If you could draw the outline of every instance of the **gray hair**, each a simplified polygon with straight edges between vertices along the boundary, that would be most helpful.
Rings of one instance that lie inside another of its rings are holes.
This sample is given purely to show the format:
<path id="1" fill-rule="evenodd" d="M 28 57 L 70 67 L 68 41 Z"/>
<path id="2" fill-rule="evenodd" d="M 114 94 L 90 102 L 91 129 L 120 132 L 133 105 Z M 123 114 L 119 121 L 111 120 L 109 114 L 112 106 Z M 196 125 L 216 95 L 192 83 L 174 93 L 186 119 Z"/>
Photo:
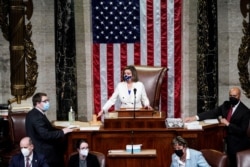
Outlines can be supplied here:
<path id="1" fill-rule="evenodd" d="M 180 136 L 178 136 L 174 138 L 172 142 L 173 145 L 177 145 L 177 144 L 181 146 L 187 147 L 188 144 L 186 140 Z"/>

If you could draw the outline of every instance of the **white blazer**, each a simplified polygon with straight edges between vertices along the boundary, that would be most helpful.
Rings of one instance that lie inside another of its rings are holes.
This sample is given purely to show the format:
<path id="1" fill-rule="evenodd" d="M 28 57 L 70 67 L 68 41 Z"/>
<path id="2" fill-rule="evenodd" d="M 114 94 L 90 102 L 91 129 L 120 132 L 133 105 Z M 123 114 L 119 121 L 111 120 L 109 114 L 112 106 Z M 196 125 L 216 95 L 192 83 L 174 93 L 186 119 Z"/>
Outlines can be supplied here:
<path id="1" fill-rule="evenodd" d="M 149 106 L 149 101 L 143 83 L 138 81 L 139 82 L 134 82 L 130 93 L 128 91 L 127 83 L 125 82 L 119 82 L 115 90 L 112 95 L 109 99 L 105 104 L 102 109 L 103 109 L 103 111 L 107 112 L 110 107 L 115 104 L 116 101 L 118 97 L 121 103 L 120 109 L 121 108 L 134 108 L 134 101 L 136 101 L 136 103 L 135 107 L 137 108 L 141 108 L 147 106 Z M 134 89 L 136 89 L 136 93 L 134 96 Z"/>

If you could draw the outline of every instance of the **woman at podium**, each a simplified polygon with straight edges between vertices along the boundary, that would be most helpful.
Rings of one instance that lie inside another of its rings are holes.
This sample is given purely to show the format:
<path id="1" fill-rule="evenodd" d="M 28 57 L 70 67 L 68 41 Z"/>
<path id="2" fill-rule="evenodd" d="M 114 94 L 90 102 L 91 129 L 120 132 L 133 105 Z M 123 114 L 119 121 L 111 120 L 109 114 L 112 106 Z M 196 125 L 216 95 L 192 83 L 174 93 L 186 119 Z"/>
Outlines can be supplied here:
<path id="1" fill-rule="evenodd" d="M 103 109 L 99 112 L 97 117 L 99 117 L 103 114 L 108 111 L 110 107 L 114 105 L 118 98 L 120 98 L 119 99 L 121 103 L 120 108 L 129 108 L 133 109 L 138 108 L 144 108 L 153 109 L 150 105 L 149 100 L 146 93 L 145 88 L 142 82 L 138 81 L 138 77 L 137 72 L 134 66 L 131 65 L 126 67 L 125 68 L 122 72 L 122 81 L 118 83 L 112 95 L 102 108 Z"/>

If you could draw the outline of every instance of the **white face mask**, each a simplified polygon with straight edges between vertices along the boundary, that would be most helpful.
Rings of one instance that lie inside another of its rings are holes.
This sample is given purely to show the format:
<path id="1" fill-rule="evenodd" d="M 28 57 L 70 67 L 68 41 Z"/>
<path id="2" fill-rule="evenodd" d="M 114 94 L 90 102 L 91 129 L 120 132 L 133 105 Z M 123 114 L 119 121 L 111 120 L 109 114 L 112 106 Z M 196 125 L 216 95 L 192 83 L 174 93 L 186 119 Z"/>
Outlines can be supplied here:
<path id="1" fill-rule="evenodd" d="M 80 152 L 81 155 L 86 156 L 88 155 L 89 149 L 81 149 Z"/>
<path id="2" fill-rule="evenodd" d="M 29 149 L 27 148 L 22 148 L 21 151 L 24 157 L 28 156 L 30 153 Z"/>

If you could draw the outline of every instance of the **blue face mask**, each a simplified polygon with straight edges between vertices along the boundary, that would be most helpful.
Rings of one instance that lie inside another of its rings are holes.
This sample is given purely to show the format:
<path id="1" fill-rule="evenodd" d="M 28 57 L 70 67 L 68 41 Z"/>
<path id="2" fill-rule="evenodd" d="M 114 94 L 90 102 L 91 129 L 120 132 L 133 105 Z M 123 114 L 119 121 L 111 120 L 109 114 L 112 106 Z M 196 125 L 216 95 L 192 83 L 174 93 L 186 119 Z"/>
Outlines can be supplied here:
<path id="1" fill-rule="evenodd" d="M 43 104 L 43 110 L 44 112 L 48 111 L 50 107 L 50 103 L 48 102 L 47 102 Z"/>
<path id="2" fill-rule="evenodd" d="M 124 75 L 124 81 L 127 81 L 131 79 L 132 77 L 133 76 Z"/>

